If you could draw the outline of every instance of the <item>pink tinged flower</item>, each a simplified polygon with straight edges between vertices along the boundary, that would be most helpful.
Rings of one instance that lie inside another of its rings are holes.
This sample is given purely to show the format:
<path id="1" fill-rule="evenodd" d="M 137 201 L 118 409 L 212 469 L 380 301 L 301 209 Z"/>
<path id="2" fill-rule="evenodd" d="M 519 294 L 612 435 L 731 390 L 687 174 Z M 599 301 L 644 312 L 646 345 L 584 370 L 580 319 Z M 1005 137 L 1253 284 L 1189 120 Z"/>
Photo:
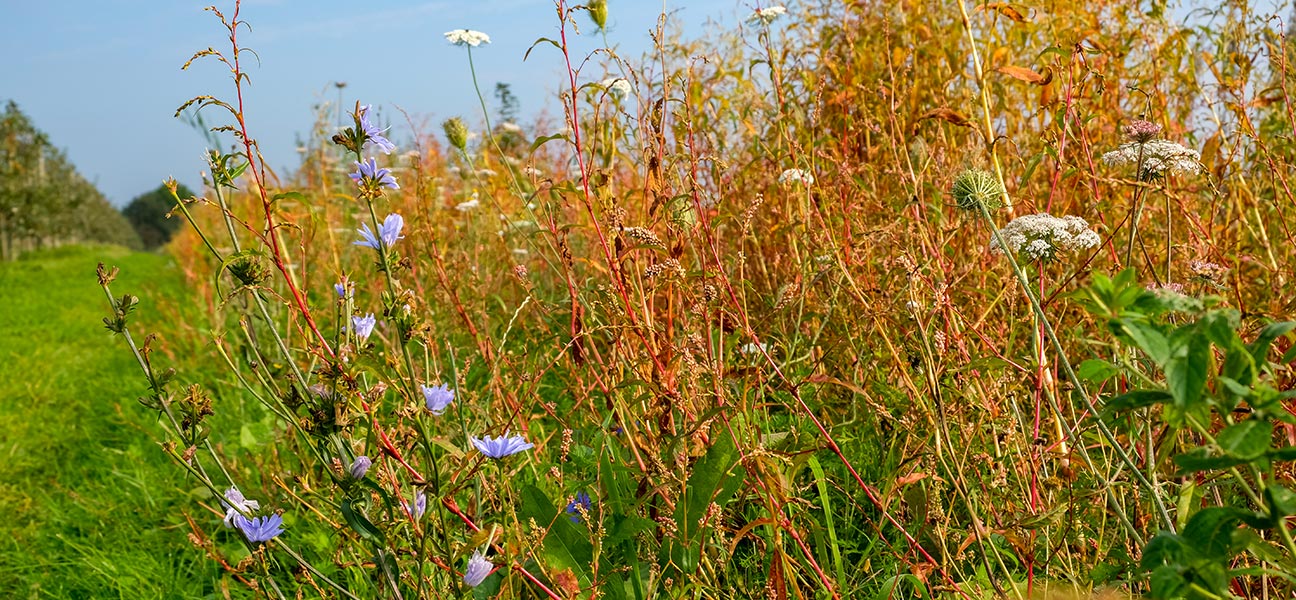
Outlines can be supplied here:
<path id="1" fill-rule="evenodd" d="M 378 167 L 375 159 L 371 157 L 364 161 L 355 163 L 359 171 L 350 174 L 350 176 L 355 182 L 363 187 L 369 185 L 373 185 L 395 189 L 399 189 L 399 186 L 391 173 L 390 169 Z"/>
<path id="2" fill-rule="evenodd" d="M 368 115 L 371 105 L 365 105 L 360 107 L 358 114 L 360 125 L 367 143 L 371 143 L 378 147 L 385 154 L 389 154 L 397 148 L 392 142 L 382 135 L 387 130 L 378 128 L 373 123 L 369 121 Z"/>
<path id="3" fill-rule="evenodd" d="M 475 587 L 481 584 L 493 571 L 495 567 L 493 563 L 486 559 L 479 549 L 471 557 L 465 570 L 463 578 L 463 583 L 471 587 Z"/>
<path id="4" fill-rule="evenodd" d="M 450 389 L 446 383 L 441 385 L 432 387 L 426 386 L 421 386 L 422 392 L 425 398 L 427 408 L 435 415 L 441 415 L 449 406 L 453 402 L 455 394 L 454 390 Z"/>
<path id="5" fill-rule="evenodd" d="M 403 225 L 403 217 L 394 213 L 386 216 L 380 228 L 377 236 L 369 229 L 368 224 L 362 223 L 362 227 L 358 231 L 363 239 L 353 243 L 356 245 L 368 247 L 379 250 L 383 247 L 391 248 L 398 240 L 403 239 L 401 232 Z"/>
<path id="6" fill-rule="evenodd" d="M 259 501 L 246 499 L 240 491 L 235 487 L 231 487 L 224 493 L 224 497 L 221 502 L 226 509 L 226 514 L 224 519 L 224 523 L 227 528 L 235 526 L 238 519 L 244 518 L 242 513 L 252 513 L 260 509 Z"/>
<path id="7" fill-rule="evenodd" d="M 510 436 L 506 430 L 504 435 L 497 438 L 486 436 L 482 438 L 470 437 L 470 441 L 477 450 L 489 458 L 500 459 L 533 448 L 533 444 L 526 442 L 525 438 L 520 435 Z"/>
<path id="8" fill-rule="evenodd" d="M 423 490 L 420 489 L 415 491 L 413 500 L 407 503 L 403 503 L 406 510 L 414 520 L 420 520 L 427 508 L 427 497 Z"/>
<path id="9" fill-rule="evenodd" d="M 357 338 L 362 341 L 367 339 L 371 335 L 373 330 L 376 325 L 376 319 L 373 313 L 369 313 L 362 317 L 352 317 L 354 332 Z"/>

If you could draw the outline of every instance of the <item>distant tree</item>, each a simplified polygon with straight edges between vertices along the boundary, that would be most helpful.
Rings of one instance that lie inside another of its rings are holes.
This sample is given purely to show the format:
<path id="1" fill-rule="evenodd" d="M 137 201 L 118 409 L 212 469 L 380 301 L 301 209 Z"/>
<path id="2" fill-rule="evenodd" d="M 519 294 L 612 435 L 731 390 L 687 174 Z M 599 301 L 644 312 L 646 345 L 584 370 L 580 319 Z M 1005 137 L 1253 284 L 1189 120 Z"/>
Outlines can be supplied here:
<path id="1" fill-rule="evenodd" d="M 106 242 L 139 248 L 139 239 L 123 216 L 113 208 L 95 186 L 84 179 L 67 159 L 13 102 L 9 100 L 0 116 L 0 258 L 12 258 L 23 250 L 83 241 Z"/>
<path id="2" fill-rule="evenodd" d="M 122 212 L 138 235 L 146 249 L 155 249 L 167 243 L 181 226 L 182 220 L 178 217 L 167 218 L 167 214 L 175 205 L 175 200 L 170 191 L 165 185 L 159 185 L 156 189 L 136 197 Z M 177 194 L 183 199 L 195 195 L 182 184 L 177 187 Z"/>
<path id="3" fill-rule="evenodd" d="M 499 103 L 498 115 L 501 122 L 516 122 L 520 108 L 520 104 L 515 94 L 512 92 L 510 84 L 502 82 L 496 82 L 494 94 Z"/>

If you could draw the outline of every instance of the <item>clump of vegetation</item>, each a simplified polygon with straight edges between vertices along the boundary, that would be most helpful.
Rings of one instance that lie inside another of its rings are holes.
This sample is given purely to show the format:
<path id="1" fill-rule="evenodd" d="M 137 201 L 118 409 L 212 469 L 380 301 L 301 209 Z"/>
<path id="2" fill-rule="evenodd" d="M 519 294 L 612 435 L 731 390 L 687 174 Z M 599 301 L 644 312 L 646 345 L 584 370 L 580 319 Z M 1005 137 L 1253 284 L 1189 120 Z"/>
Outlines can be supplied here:
<path id="1" fill-rule="evenodd" d="M 562 122 L 517 123 L 502 92 L 504 123 L 494 123 L 471 69 L 460 84 L 481 99 L 482 115 L 446 120 L 442 134 L 380 129 L 377 106 L 355 104 L 349 128 L 330 132 L 325 112 L 299 171 L 286 182 L 269 177 L 239 105 L 205 95 L 186 104 L 220 114 L 239 149 L 210 152 L 208 194 L 174 206 L 192 224 L 171 247 L 218 326 L 210 341 L 231 375 L 203 393 L 132 342 L 133 297 L 112 295 L 113 270 L 99 272 L 113 311 L 104 323 L 127 339 L 150 385 L 146 405 L 163 417 L 167 454 L 211 497 L 192 530 L 197 544 L 240 581 L 273 597 L 730 597 L 1019 597 L 1106 588 L 1158 597 L 1287 597 L 1293 587 L 1293 327 L 1284 288 L 1291 271 L 1292 102 L 1287 89 L 1290 46 L 1273 22 L 1226 3 L 1194 30 L 1175 24 L 1163 8 L 1072 3 L 1029 12 L 1004 3 L 830 2 L 758 7 L 736 30 L 685 41 L 660 22 L 655 53 L 636 63 L 610 49 L 575 57 L 568 42 L 586 15 L 600 32 L 616 5 L 558 3 L 559 34 L 538 41 L 527 60 L 563 64 Z M 272 447 L 256 457 L 229 453 L 204 418 L 233 398 L 255 400 Z M 245 85 L 239 2 L 229 17 L 215 8 L 232 46 L 194 56 L 223 63 Z M 466 57 L 490 50 L 488 34 L 461 29 L 444 34 Z"/>
<path id="2" fill-rule="evenodd" d="M 90 182 L 86 181 L 66 158 L 11 100 L 0 117 L 0 260 L 11 259 L 26 250 L 45 248 L 76 242 L 99 242 L 139 248 L 140 240 L 125 219 Z"/>

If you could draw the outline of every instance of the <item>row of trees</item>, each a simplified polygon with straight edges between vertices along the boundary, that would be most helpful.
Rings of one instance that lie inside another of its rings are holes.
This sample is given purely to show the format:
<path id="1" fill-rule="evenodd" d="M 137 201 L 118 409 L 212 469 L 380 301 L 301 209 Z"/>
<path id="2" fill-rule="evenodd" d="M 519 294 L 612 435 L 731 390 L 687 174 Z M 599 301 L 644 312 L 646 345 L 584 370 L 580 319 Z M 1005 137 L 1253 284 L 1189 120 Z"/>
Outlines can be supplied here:
<path id="1" fill-rule="evenodd" d="M 166 242 L 179 224 L 177 220 L 164 217 L 171 206 L 169 192 L 163 187 L 138 197 L 122 213 L 115 209 L 95 186 L 80 175 L 64 154 L 51 143 L 47 135 L 38 129 L 13 101 L 8 101 L 0 118 L 0 259 L 9 260 L 24 251 L 69 243 L 90 242 L 117 244 L 133 248 L 156 247 Z"/>

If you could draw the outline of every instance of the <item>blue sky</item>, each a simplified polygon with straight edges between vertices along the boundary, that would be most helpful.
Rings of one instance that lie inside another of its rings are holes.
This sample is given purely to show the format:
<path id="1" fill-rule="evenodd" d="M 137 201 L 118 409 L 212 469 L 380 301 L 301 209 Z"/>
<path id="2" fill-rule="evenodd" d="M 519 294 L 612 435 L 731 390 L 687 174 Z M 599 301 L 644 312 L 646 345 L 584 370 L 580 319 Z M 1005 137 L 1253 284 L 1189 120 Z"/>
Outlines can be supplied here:
<path id="1" fill-rule="evenodd" d="M 255 50 L 262 60 L 245 63 L 252 82 L 245 95 L 249 126 L 273 168 L 283 171 L 295 167 L 297 140 L 313 125 L 312 105 L 337 98 L 334 82 L 345 81 L 344 103 L 360 100 L 378 106 L 384 119 L 403 122 L 395 106 L 435 122 L 452 115 L 480 118 L 464 50 L 448 44 L 441 35 L 450 29 L 469 28 L 489 33 L 494 43 L 474 51 L 479 81 L 488 94 L 497 81 L 511 83 L 526 115 L 547 107 L 557 114 L 553 93 L 562 82 L 561 57 L 551 46 L 539 46 L 525 63 L 522 56 L 538 37 L 556 36 L 558 22 L 552 0 L 493 0 L 463 1 L 377 0 L 365 3 L 330 0 L 244 0 L 242 16 L 253 28 L 240 34 L 240 43 Z M 0 22 L 0 54 L 7 60 L 0 83 L 0 100 L 12 99 L 115 204 L 121 205 L 171 176 L 197 189 L 205 144 L 199 133 L 171 115 L 182 102 L 200 93 L 232 98 L 229 74 L 214 62 L 200 62 L 184 73 L 179 68 L 196 50 L 229 45 L 218 20 L 202 8 L 213 3 L 231 15 L 233 0 L 57 0 L 33 2 L 2 1 L 6 15 Z M 674 12 L 690 36 L 702 34 L 708 26 L 733 27 L 751 10 L 749 0 L 609 0 L 609 41 L 624 56 L 636 58 L 651 45 L 648 33 L 663 10 Z M 577 20 L 585 37 L 573 41 L 575 61 L 596 47 L 597 36 L 583 13 Z M 203 111 L 209 121 L 221 116 L 217 110 Z"/>

